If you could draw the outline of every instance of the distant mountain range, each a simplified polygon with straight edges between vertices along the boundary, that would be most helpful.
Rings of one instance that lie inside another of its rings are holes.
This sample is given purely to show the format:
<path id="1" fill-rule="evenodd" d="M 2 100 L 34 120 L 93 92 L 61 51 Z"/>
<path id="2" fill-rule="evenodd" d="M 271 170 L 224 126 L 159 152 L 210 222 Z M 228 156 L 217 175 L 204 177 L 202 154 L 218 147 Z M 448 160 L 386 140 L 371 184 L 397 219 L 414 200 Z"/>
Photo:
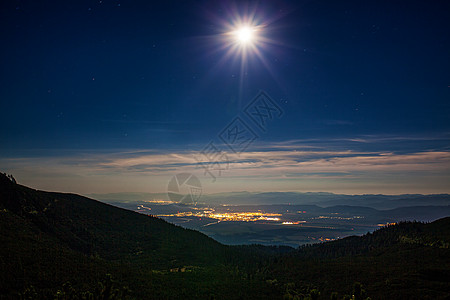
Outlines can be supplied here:
<path id="1" fill-rule="evenodd" d="M 250 192 L 231 192 L 229 193 L 223 193 L 203 195 L 199 201 L 199 203 L 216 205 L 220 204 L 227 205 L 255 205 L 278 204 L 309 205 L 317 205 L 322 207 L 326 207 L 340 205 L 369 207 L 382 210 L 391 209 L 402 207 L 421 206 L 445 206 L 450 205 L 450 194 L 436 194 L 428 195 L 414 194 L 392 195 L 376 195 L 372 194 L 364 195 L 348 195 L 318 192 L 309 192 L 305 193 L 293 192 L 266 192 L 262 193 Z M 127 203 L 139 201 L 146 201 L 159 199 L 169 201 L 168 197 L 166 193 L 114 193 L 110 194 L 88 194 L 89 197 L 111 203 L 116 202 Z"/>

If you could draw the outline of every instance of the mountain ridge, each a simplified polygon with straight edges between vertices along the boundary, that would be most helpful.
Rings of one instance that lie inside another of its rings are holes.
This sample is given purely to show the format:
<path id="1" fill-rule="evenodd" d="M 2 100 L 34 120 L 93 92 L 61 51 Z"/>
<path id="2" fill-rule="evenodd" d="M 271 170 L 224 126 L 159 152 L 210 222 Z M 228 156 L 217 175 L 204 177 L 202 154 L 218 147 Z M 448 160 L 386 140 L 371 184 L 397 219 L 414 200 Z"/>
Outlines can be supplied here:
<path id="1" fill-rule="evenodd" d="M 379 209 L 391 209 L 408 206 L 437 205 L 450 205 L 450 194 L 426 194 L 428 195 L 416 194 L 388 195 L 378 194 L 349 195 L 324 192 L 260 192 L 245 192 L 236 192 L 209 194 L 204 195 L 200 198 L 199 202 L 206 204 L 223 205 L 259 205 L 282 204 L 311 205 L 315 204 L 324 207 L 340 205 L 349 205 L 364 206 Z M 111 193 L 109 194 L 87 194 L 89 197 L 110 203 L 117 202 L 151 201 L 153 199 L 160 199 L 169 201 L 166 193 Z"/>

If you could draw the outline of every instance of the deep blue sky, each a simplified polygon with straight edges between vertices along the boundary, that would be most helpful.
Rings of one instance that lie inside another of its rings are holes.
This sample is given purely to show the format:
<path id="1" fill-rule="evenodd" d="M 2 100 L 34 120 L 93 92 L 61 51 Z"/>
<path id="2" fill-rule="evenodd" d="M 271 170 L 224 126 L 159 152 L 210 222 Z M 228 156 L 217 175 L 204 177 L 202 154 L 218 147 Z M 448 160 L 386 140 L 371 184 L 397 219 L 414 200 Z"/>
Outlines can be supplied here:
<path id="1" fill-rule="evenodd" d="M 322 190 L 337 191 L 344 184 L 344 192 L 407 192 L 419 182 L 423 185 L 416 192 L 450 192 L 446 186 L 449 171 L 450 104 L 450 1 L 268 1 L 264 2 L 192 1 L 103 1 L 3 1 L 0 5 L 1 44 L 0 103 L 0 150 L 2 170 L 18 175 L 19 181 L 43 188 L 85 192 L 138 190 L 145 191 L 163 191 L 171 174 L 193 165 L 185 160 L 177 161 L 180 155 L 192 156 L 211 141 L 219 144 L 218 135 L 236 116 L 243 116 L 243 109 L 261 89 L 266 91 L 283 110 L 283 115 L 271 122 L 265 133 L 254 130 L 258 137 L 241 157 L 232 158 L 235 165 L 211 191 L 236 190 Z M 224 36 L 234 21 L 255 15 L 254 25 L 262 26 L 259 35 L 271 43 L 256 44 L 260 57 L 248 49 L 243 74 L 241 53 L 222 49 L 229 41 Z M 343 157 L 351 159 L 361 168 L 343 167 L 334 169 Z M 314 149 L 307 155 L 295 156 L 291 151 Z M 288 160 L 272 161 L 276 155 L 288 155 Z M 386 167 L 377 176 L 371 177 L 381 164 Z M 106 188 L 108 180 L 115 185 L 115 189 Z M 384 163 L 386 154 L 395 162 Z M 311 169 L 294 162 L 315 165 Z M 255 153 L 264 153 L 271 159 L 259 157 Z M 239 185 L 245 179 L 254 184 Z M 403 182 L 400 178 L 417 174 Z M 393 178 L 400 180 L 391 188 Z M 146 187 L 146 180 L 155 183 Z M 392 178 L 384 181 L 388 172 Z M 284 153 L 272 152 L 283 148 Z"/>

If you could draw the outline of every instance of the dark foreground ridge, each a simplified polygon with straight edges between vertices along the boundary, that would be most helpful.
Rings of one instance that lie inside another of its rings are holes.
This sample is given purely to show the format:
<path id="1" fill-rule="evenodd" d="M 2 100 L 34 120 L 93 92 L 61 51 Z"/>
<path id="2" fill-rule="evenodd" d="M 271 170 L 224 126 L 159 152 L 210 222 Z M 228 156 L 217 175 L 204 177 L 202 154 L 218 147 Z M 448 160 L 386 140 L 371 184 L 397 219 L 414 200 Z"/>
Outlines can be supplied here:
<path id="1" fill-rule="evenodd" d="M 351 237 L 340 240 L 296 249 L 258 246 L 225 246 L 198 232 L 173 225 L 160 219 L 111 206 L 79 195 L 38 191 L 18 184 L 4 174 L 0 174 L 0 299 L 19 298 L 19 294 L 36 299 L 54 297 L 58 292 L 62 299 L 90 299 L 109 296 L 114 299 L 285 299 L 342 299 L 348 296 L 357 299 L 450 299 L 450 217 L 430 223 L 407 222 L 383 228 L 362 237 Z"/>

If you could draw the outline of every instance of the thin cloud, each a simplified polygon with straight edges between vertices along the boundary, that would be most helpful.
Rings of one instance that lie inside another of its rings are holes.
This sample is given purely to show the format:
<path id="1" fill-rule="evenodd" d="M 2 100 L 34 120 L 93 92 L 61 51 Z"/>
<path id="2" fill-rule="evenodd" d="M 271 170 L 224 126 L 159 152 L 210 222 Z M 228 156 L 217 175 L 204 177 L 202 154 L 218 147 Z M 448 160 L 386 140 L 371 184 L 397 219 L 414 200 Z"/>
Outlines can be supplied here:
<path id="1" fill-rule="evenodd" d="M 259 146 L 257 151 L 249 151 L 238 154 L 226 153 L 226 160 L 218 162 L 210 161 L 197 151 L 161 150 L 156 151 L 143 149 L 103 153 L 98 152 L 75 154 L 64 154 L 64 156 L 26 157 L 0 158 L 1 171 L 15 174 L 24 183 L 38 188 L 79 192 L 109 192 L 130 191 L 163 192 L 170 177 L 177 173 L 188 172 L 195 174 L 204 180 L 211 180 L 202 165 L 213 163 L 221 169 L 221 174 L 216 174 L 224 189 L 231 191 L 245 183 L 252 183 L 256 187 L 272 188 L 277 190 L 292 189 L 303 184 L 319 189 L 328 190 L 332 187 L 339 188 L 338 182 L 345 183 L 348 190 L 363 190 L 365 186 L 370 188 L 396 185 L 399 189 L 405 186 L 412 187 L 428 181 L 430 188 L 439 192 L 448 191 L 447 184 L 450 172 L 450 150 L 430 151 L 418 151 L 410 153 L 397 153 L 393 151 L 359 151 L 351 149 L 334 150 L 312 147 L 305 147 L 299 150 L 295 149 L 292 140 L 282 143 Z"/>

